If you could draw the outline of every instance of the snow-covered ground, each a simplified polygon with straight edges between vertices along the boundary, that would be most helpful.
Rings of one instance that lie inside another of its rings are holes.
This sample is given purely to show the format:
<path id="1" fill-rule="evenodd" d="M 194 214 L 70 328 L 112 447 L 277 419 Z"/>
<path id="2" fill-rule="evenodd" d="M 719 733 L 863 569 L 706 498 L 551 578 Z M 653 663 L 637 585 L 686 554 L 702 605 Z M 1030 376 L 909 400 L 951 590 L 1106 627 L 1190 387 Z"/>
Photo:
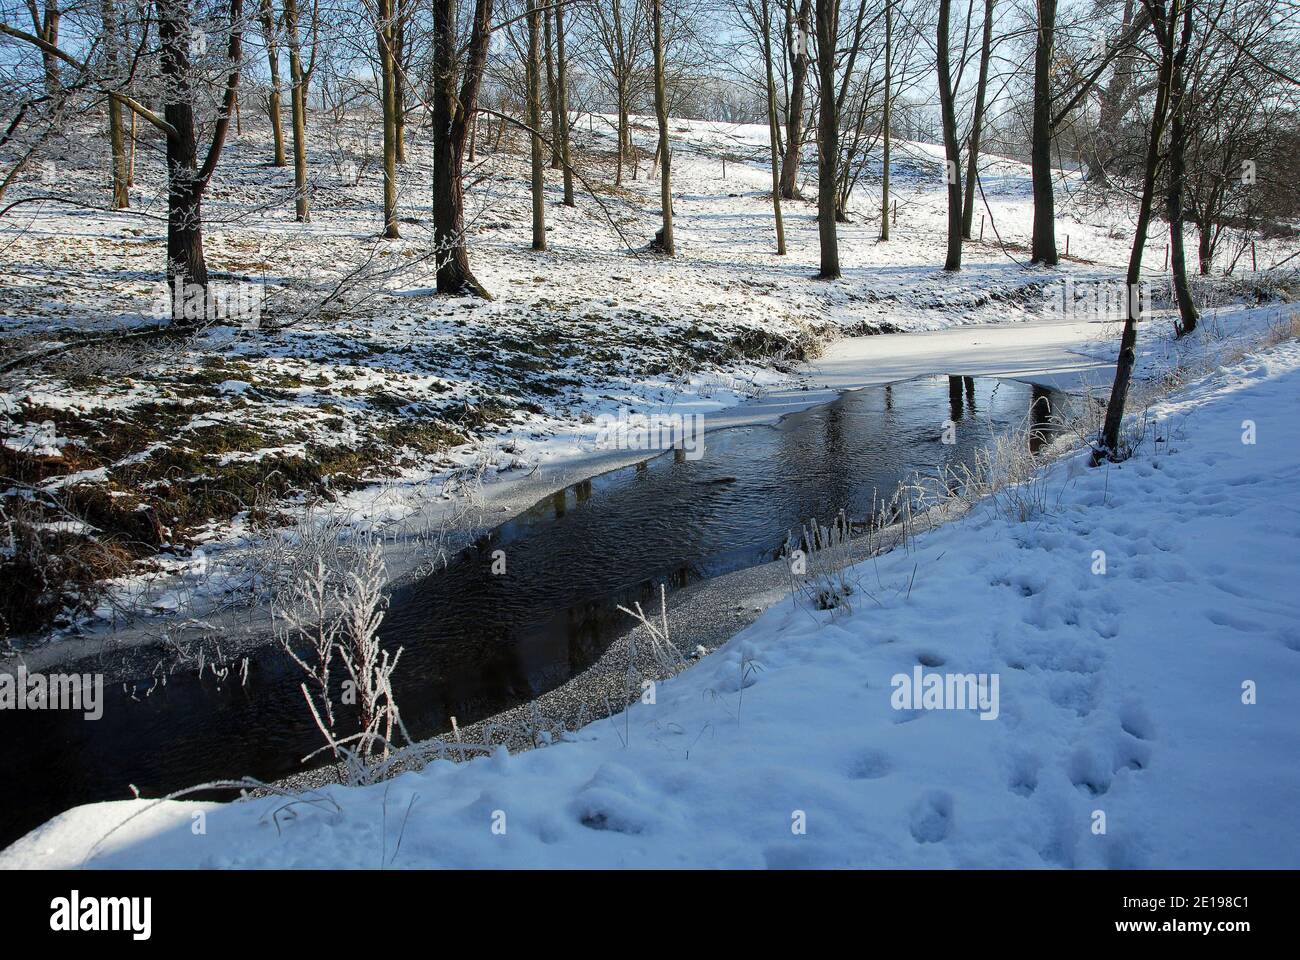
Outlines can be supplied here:
<path id="1" fill-rule="evenodd" d="M 95 866 L 300 867 L 831 867 L 1300 867 L 1295 817 L 1300 791 L 1300 613 L 1293 582 L 1300 555 L 1300 513 L 1293 501 L 1300 470 L 1300 345 L 1293 338 L 1222 368 L 1150 407 L 1144 443 L 1124 464 L 1090 468 L 1082 451 L 1061 457 L 1039 475 L 1047 509 L 1023 521 L 988 504 L 856 570 L 851 607 L 825 612 L 788 600 L 625 714 L 595 722 L 553 747 L 454 764 L 444 760 L 375 787 L 326 787 L 299 799 L 265 798 L 231 804 L 131 801 L 74 808 L 0 853 L 0 867 Z M 931 675 L 987 675 L 984 709 L 900 709 L 898 678 Z"/>
<path id="2" fill-rule="evenodd" d="M 1293 812 L 1300 797 L 1300 609 L 1293 596 L 1300 514 L 1290 503 L 1300 472 L 1300 345 L 1293 339 L 1238 361 L 1241 352 L 1293 318 L 1289 307 L 1205 287 L 1206 317 L 1196 336 L 1174 341 L 1167 308 L 1140 328 L 1137 391 L 1223 369 L 1156 404 L 1135 458 L 1092 470 L 1078 451 L 1055 462 L 1034 481 L 1049 507 L 1026 521 L 1001 515 L 992 503 L 856 570 L 852 606 L 827 613 L 785 598 L 723 647 L 656 689 L 655 700 L 588 726 L 549 748 L 432 766 L 381 785 L 230 804 L 135 801 L 77 807 L 0 853 L 0 867 L 91 866 L 1300 866 Z M 967 244 L 962 273 L 942 272 L 945 193 L 938 147 L 897 143 L 893 172 L 899 215 L 890 243 L 879 243 L 876 186 L 856 192 L 840 236 L 843 281 L 818 282 L 814 206 L 785 204 L 788 258 L 773 255 L 765 127 L 673 121 L 677 258 L 627 252 L 657 229 L 657 183 L 644 175 L 612 189 L 607 117 L 578 124 L 580 166 L 601 188 L 602 207 L 580 192 L 576 211 L 559 205 L 559 174 L 548 170 L 549 252 L 530 252 L 526 169 L 519 143 L 479 158 L 469 190 L 472 264 L 496 300 L 433 297 L 423 214 L 429 146 L 415 129 L 403 178 L 403 241 L 376 242 L 378 172 L 356 168 L 365 122 L 343 123 L 340 153 L 313 153 L 314 222 L 295 225 L 285 195 L 292 171 L 267 169 L 268 134 L 251 122 L 229 148 L 210 196 L 207 245 L 212 268 L 265 285 L 267 297 L 308 300 L 366 262 L 372 274 L 341 304 L 282 329 L 217 326 L 184 345 L 81 351 L 22 369 L 0 383 L 0 463 L 52 500 L 75 506 L 131 549 L 96 613 L 67 612 L 64 634 L 104 627 L 114 610 L 155 611 L 159 630 L 259 590 L 244 561 L 266 540 L 292 541 L 315 516 L 361 529 L 420 529 L 449 504 L 445 484 L 486 477 L 481 496 L 501 517 L 630 453 L 599 449 L 600 416 L 620 410 L 705 414 L 710 429 L 771 419 L 858 386 L 932 373 L 1018 377 L 1071 390 L 1110 386 L 1119 327 L 1098 317 L 1052 315 L 1057 284 L 1117 280 L 1127 257 L 1133 217 L 1124 203 L 1103 204 L 1063 174 L 1057 238 L 1072 254 L 1057 270 L 1024 267 L 1032 211 L 1025 165 L 984 157 L 985 241 Z M 32 204 L 0 225 L 0 334 L 7 352 L 151 320 L 161 255 L 158 158 L 143 150 L 132 214 Z M 997 701 L 979 710 L 895 710 L 893 678 L 921 673 L 996 676 Z M 64 175 L 93 198 L 103 179 L 71 142 Z M 1165 286 L 1163 233 L 1155 228 L 1147 248 L 1148 278 Z M 1262 268 L 1290 254 L 1283 245 L 1259 244 Z M 91 528 L 62 518 L 45 530 L 72 537 Z M 649 157 L 653 134 L 641 120 L 635 135 Z M 24 655 L 58 662 L 59 643 Z"/>

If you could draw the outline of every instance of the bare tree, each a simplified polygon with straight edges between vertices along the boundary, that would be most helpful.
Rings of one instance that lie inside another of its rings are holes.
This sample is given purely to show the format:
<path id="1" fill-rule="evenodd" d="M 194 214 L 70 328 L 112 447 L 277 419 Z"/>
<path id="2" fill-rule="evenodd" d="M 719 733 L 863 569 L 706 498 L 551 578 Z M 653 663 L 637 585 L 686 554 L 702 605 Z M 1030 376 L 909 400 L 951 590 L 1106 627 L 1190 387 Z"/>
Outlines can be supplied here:
<path id="1" fill-rule="evenodd" d="M 811 25 L 812 0 L 799 0 L 798 13 L 793 13 L 792 0 L 786 0 L 786 45 L 790 62 L 790 87 L 787 99 L 785 147 L 780 178 L 782 199 L 796 199 L 799 195 L 798 184 L 799 170 L 804 137 L 804 105 L 808 80 L 812 32 Z"/>
<path id="2" fill-rule="evenodd" d="M 26 5 L 32 24 L 33 34 L 42 41 L 41 51 L 44 69 L 45 95 L 52 97 L 58 94 L 62 87 L 60 76 L 61 57 L 53 51 L 59 47 L 62 12 L 58 0 L 45 0 L 43 5 L 37 0 L 26 0 Z"/>
<path id="3" fill-rule="evenodd" d="M 1166 217 L 1169 227 L 1171 262 L 1175 295 L 1180 317 L 1175 329 L 1180 337 L 1196 329 L 1199 316 L 1188 282 L 1184 244 L 1184 189 L 1186 173 L 1187 122 L 1188 100 L 1185 81 L 1187 59 L 1192 33 L 1192 0 L 1184 0 L 1181 37 L 1171 65 L 1169 98 L 1170 138 L 1168 153 L 1169 172 L 1166 199 Z M 1172 32 L 1176 24 L 1171 20 L 1168 27 L 1172 44 Z"/>
<path id="4" fill-rule="evenodd" d="M 123 120 L 123 106 L 117 99 L 110 97 L 108 101 L 109 133 L 111 157 L 112 209 L 126 209 L 129 205 L 129 185 L 130 175 L 125 143 Z M 105 51 L 104 59 L 106 80 L 114 85 L 122 82 L 122 66 L 121 35 L 114 0 L 100 0 L 101 21 Z"/>
<path id="5" fill-rule="evenodd" d="M 550 166 L 554 169 L 562 169 L 558 83 L 556 69 L 555 41 L 553 35 L 553 10 L 559 7 L 559 2 L 546 4 L 542 12 L 543 39 L 542 44 L 546 77 L 547 103 L 550 115 Z"/>
<path id="6" fill-rule="evenodd" d="M 1116 42 L 1096 54 L 1089 70 L 1071 70 L 1074 81 L 1059 92 L 1054 90 L 1053 78 L 1058 67 L 1056 43 L 1057 0 L 1036 0 L 1037 15 L 1035 40 L 1031 146 L 1031 169 L 1033 180 L 1034 211 L 1031 255 L 1033 262 L 1054 265 L 1059 262 L 1055 236 L 1055 206 L 1051 152 L 1053 139 L 1120 55 L 1127 52 L 1145 27 L 1145 19 L 1135 19 Z M 1064 104 L 1057 107 L 1057 99 L 1064 99 Z"/>
<path id="7" fill-rule="evenodd" d="M 947 250 L 944 269 L 948 271 L 960 270 L 962 247 L 962 210 L 961 161 L 956 122 L 955 87 L 950 68 L 949 27 L 952 0 L 940 0 L 937 31 L 936 55 L 943 135 L 946 159 L 945 170 L 948 198 Z"/>
<path id="8" fill-rule="evenodd" d="M 399 238 L 397 207 L 398 198 L 397 185 L 398 142 L 399 130 L 397 115 L 400 109 L 397 90 L 398 66 L 396 55 L 395 29 L 397 21 L 396 0 L 375 0 L 377 11 L 374 25 L 379 64 L 383 137 L 383 171 L 382 236 L 392 239 Z"/>
<path id="9" fill-rule="evenodd" d="M 818 143 L 819 155 L 818 214 L 820 253 L 819 279 L 835 279 L 841 276 L 836 222 L 837 208 L 837 165 L 839 153 L 839 127 L 838 100 L 836 96 L 836 55 L 839 33 L 839 0 L 816 0 L 816 31 L 820 96 Z"/>
<path id="10" fill-rule="evenodd" d="M 965 192 L 962 214 L 962 237 L 970 240 L 972 235 L 976 181 L 978 174 L 978 157 L 983 126 L 991 56 L 993 43 L 993 23 L 996 0 L 984 0 L 983 30 L 976 93 L 968 142 L 968 151 Z"/>
<path id="11" fill-rule="evenodd" d="M 1120 430 L 1136 357 L 1136 326 L 1139 319 L 1141 266 L 1151 213 L 1163 133 L 1168 111 L 1175 42 L 1173 32 L 1181 13 L 1181 0 L 1169 0 L 1169 8 L 1165 7 L 1164 0 L 1143 0 L 1148 9 L 1161 51 L 1158 85 L 1152 115 L 1140 201 L 1126 277 L 1126 314 L 1114 382 L 1107 406 L 1100 446 L 1093 454 L 1094 464 L 1106 458 L 1118 459 L 1124 456 L 1120 440 Z"/>
<path id="12" fill-rule="evenodd" d="M 1199 38 L 1187 69 L 1186 94 L 1182 104 L 1185 166 L 1183 204 L 1198 227 L 1198 270 L 1207 276 L 1229 225 L 1244 229 L 1271 219 L 1284 220 L 1295 213 L 1296 160 L 1294 125 L 1297 90 L 1282 75 L 1283 66 L 1300 58 L 1300 45 L 1278 28 L 1280 8 L 1270 0 L 1245 3 L 1211 0 L 1193 9 L 1199 14 Z"/>
<path id="13" fill-rule="evenodd" d="M 786 255 L 786 249 L 781 204 L 781 191 L 779 157 L 779 138 L 773 58 L 771 0 L 760 0 L 759 8 L 755 12 L 752 2 L 749 3 L 751 15 L 757 15 L 760 26 L 762 49 L 765 71 L 765 80 L 772 174 L 774 221 L 778 255 Z"/>
<path id="14" fill-rule="evenodd" d="M 1130 112 L 1139 99 L 1141 88 L 1136 82 L 1139 61 L 1143 54 L 1133 46 L 1127 46 L 1118 53 L 1106 84 L 1098 88 L 1099 115 L 1096 130 L 1089 140 L 1086 159 L 1088 180 L 1099 183 L 1107 183 L 1109 179 L 1108 169 L 1119 151 L 1124 119 Z M 1139 0 L 1124 0 L 1117 34 L 1107 39 L 1108 46 L 1122 44 L 1135 22 L 1135 16 L 1145 23 L 1150 16 L 1144 8 L 1139 8 Z"/>
<path id="15" fill-rule="evenodd" d="M 1055 37 L 1057 0 L 1036 0 L 1037 13 L 1034 70 L 1031 152 L 1031 167 L 1034 204 L 1031 254 L 1032 262 L 1054 265 L 1059 261 L 1055 239 L 1055 213 L 1052 163 L 1051 159 L 1052 101 L 1051 75 Z"/>
<path id="16" fill-rule="evenodd" d="M 409 51 L 406 41 L 406 23 L 416 0 L 395 0 L 393 11 L 393 21 L 389 29 L 389 44 L 394 67 L 393 92 L 395 158 L 397 163 L 402 164 L 406 162 L 406 140 L 405 131 L 407 111 L 406 106 L 407 97 L 405 80 L 409 63 Z"/>
<path id="17" fill-rule="evenodd" d="M 291 86 L 291 121 L 292 125 L 295 185 L 295 217 L 298 222 L 310 221 L 310 189 L 307 166 L 307 109 L 310 79 L 314 71 L 319 46 L 315 38 L 320 16 L 314 6 L 311 15 L 311 31 L 312 39 L 309 63 L 303 63 L 300 17 L 298 0 L 283 0 L 284 26 L 288 48 Z M 272 0 L 264 0 L 269 5 Z"/>
<path id="18" fill-rule="evenodd" d="M 540 54 L 541 22 L 542 18 L 539 0 L 526 0 L 528 44 L 526 71 L 527 120 L 530 131 L 532 217 L 532 250 L 545 251 L 547 246 L 545 219 L 544 190 L 545 185 L 544 174 L 543 146 L 541 132 L 541 89 L 542 83 Z"/>
<path id="19" fill-rule="evenodd" d="M 458 38 L 455 0 L 432 0 L 433 23 L 431 75 L 433 79 L 432 127 L 435 142 L 433 167 L 432 204 L 435 243 L 439 258 L 436 281 L 438 292 L 456 294 L 469 289 L 488 297 L 470 269 L 464 234 L 463 160 L 470 125 L 475 114 L 491 33 L 492 0 L 475 0 L 468 39 L 462 51 Z"/>
<path id="20" fill-rule="evenodd" d="M 268 114 L 272 129 L 273 139 L 273 167 L 287 166 L 282 121 L 281 81 L 280 76 L 278 30 L 272 0 L 259 0 L 259 19 L 268 60 L 270 87 L 268 94 Z"/>
<path id="21" fill-rule="evenodd" d="M 224 145 L 242 68 L 242 0 L 230 0 L 227 58 L 230 70 L 207 156 L 200 168 L 197 159 L 193 82 L 190 60 L 190 0 L 156 0 L 161 56 L 161 68 L 165 86 L 164 114 L 169 178 L 169 214 L 167 244 L 168 280 L 175 284 L 196 284 L 206 289 L 208 279 L 203 248 L 201 202 L 218 162 Z"/>
<path id="22" fill-rule="evenodd" d="M 882 193 L 880 241 L 890 240 L 890 173 L 892 129 L 891 130 L 893 99 L 894 0 L 885 0 L 885 12 L 884 93 L 882 111 Z"/>
<path id="23" fill-rule="evenodd" d="M 623 184 L 625 164 L 631 163 L 633 179 L 637 176 L 637 161 L 629 120 L 637 76 L 643 67 L 645 58 L 651 43 L 645 0 L 604 0 L 586 6 L 587 26 L 593 40 L 588 46 L 588 54 L 594 58 L 593 72 L 602 76 L 608 72 L 617 114 L 615 185 Z"/>
<path id="24" fill-rule="evenodd" d="M 568 59 L 566 51 L 566 30 L 564 18 L 564 2 L 557 2 L 554 7 L 556 55 L 556 91 L 555 114 L 558 121 L 559 159 L 563 169 L 564 205 L 571 207 L 575 206 L 571 148 L 570 121 L 568 113 Z"/>
<path id="25" fill-rule="evenodd" d="M 671 170 L 671 151 L 668 126 L 668 107 L 665 86 L 665 66 L 663 8 L 663 0 L 649 0 L 652 8 L 653 34 L 655 106 L 659 135 L 660 180 L 661 186 L 662 224 L 657 244 L 664 254 L 670 257 L 675 255 L 675 246 L 673 232 Z"/>

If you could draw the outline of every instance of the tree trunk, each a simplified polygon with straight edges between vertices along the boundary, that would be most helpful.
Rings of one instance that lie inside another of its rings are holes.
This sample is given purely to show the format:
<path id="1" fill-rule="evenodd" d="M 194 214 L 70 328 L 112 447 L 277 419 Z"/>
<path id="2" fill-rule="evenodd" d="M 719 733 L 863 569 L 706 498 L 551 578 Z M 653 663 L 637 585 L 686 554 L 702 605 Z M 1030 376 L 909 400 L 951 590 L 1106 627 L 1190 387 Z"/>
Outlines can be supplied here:
<path id="1" fill-rule="evenodd" d="M 996 0 L 985 0 L 983 33 L 976 96 L 968 148 L 967 173 L 962 218 L 962 237 L 971 240 L 972 232 L 978 161 L 983 122 L 992 43 L 992 26 Z"/>
<path id="2" fill-rule="evenodd" d="M 207 271 L 203 245 L 201 202 L 204 185 L 199 176 L 188 45 L 190 41 L 188 0 L 157 0 L 161 71 L 164 82 L 164 118 L 175 132 L 166 138 L 168 181 L 167 279 L 170 290 L 182 290 L 191 285 L 207 288 Z M 181 306 L 177 297 L 173 302 L 175 307 Z"/>
<path id="3" fill-rule="evenodd" d="M 1122 54 L 1117 57 L 1110 80 L 1099 92 L 1099 115 L 1096 135 L 1092 139 L 1086 161 L 1088 169 L 1087 180 L 1104 185 L 1110 181 L 1107 168 L 1116 154 L 1121 124 L 1135 98 L 1133 94 L 1134 56 Z M 1125 0 L 1121 22 L 1121 37 L 1127 36 L 1134 21 L 1135 0 Z M 1139 17 L 1145 18 L 1145 12 L 1139 12 Z"/>
<path id="4" fill-rule="evenodd" d="M 563 168 L 564 194 L 563 204 L 570 207 L 575 207 L 574 188 L 574 177 L 572 166 L 568 109 L 566 41 L 563 4 L 556 4 L 554 8 L 557 76 L 556 91 L 556 113 L 559 123 L 559 135 L 560 157 Z"/>
<path id="5" fill-rule="evenodd" d="M 1034 205 L 1031 256 L 1032 262 L 1053 265 L 1059 262 L 1055 241 L 1054 220 L 1053 174 L 1051 161 L 1052 109 L 1051 73 L 1057 0 L 1037 0 L 1038 21 L 1035 55 L 1031 160 Z"/>
<path id="6" fill-rule="evenodd" d="M 839 148 L 837 99 L 834 92 L 836 88 L 836 48 L 838 37 L 838 0 L 816 0 L 818 64 L 820 82 L 818 194 L 818 211 L 820 254 L 819 279 L 833 279 L 841 277 L 836 220 L 836 171 Z"/>
<path id="7" fill-rule="evenodd" d="M 393 23 L 389 26 L 390 47 L 392 52 L 393 68 L 395 143 L 395 158 L 397 163 L 404 164 L 406 160 L 405 135 L 406 123 L 406 101 L 404 63 L 406 51 L 405 44 L 405 25 L 407 0 L 396 0 L 395 15 Z"/>
<path id="8" fill-rule="evenodd" d="M 1212 268 L 1213 254 L 1212 238 L 1213 234 L 1213 225 L 1210 221 L 1206 220 L 1198 223 L 1198 267 L 1200 275 L 1209 276 Z"/>
<path id="9" fill-rule="evenodd" d="M 432 191 L 432 210 L 437 266 L 436 282 L 438 293 L 459 295 L 468 289 L 490 298 L 470 269 L 464 235 L 463 158 L 470 124 L 473 120 L 491 33 L 492 0 L 475 0 L 470 41 L 464 52 L 463 76 L 458 66 L 462 61 L 458 47 L 456 0 L 433 0 L 432 72 L 434 83 L 432 127 L 435 139 Z"/>
<path id="10" fill-rule="evenodd" d="M 167 275 L 170 288 L 181 289 L 194 285 L 206 289 L 208 280 L 202 233 L 202 187 L 192 176 L 195 159 L 193 124 L 191 118 L 188 133 L 182 132 L 178 138 L 168 138 L 167 160 L 172 173 L 170 178 L 167 245 L 168 268 Z M 183 109 L 178 106 L 164 115 L 180 131 L 184 123 L 179 116 Z"/>
<path id="11" fill-rule="evenodd" d="M 766 73 L 766 87 L 772 173 L 773 201 L 774 220 L 778 255 L 786 255 L 786 249 L 781 206 L 777 113 L 771 37 L 771 21 L 770 0 L 761 0 L 761 33 Z"/>
<path id="12" fill-rule="evenodd" d="M 782 199 L 796 199 L 799 195 L 798 184 L 801 148 L 803 137 L 803 115 L 809 68 L 808 46 L 811 41 L 811 0 L 800 0 L 795 29 L 787 28 L 787 45 L 792 48 L 791 87 L 787 107 L 785 152 L 781 167 L 780 188 Z"/>
<path id="13" fill-rule="evenodd" d="M 884 99 L 882 115 L 882 199 L 880 241 L 890 240 L 890 222 L 889 218 L 890 198 L 890 165 L 892 109 L 892 64 L 893 42 L 893 0 L 886 0 L 885 17 Z"/>
<path id="14" fill-rule="evenodd" d="M 550 148 L 550 167 L 554 169 L 562 169 L 563 163 L 561 145 L 561 126 L 555 62 L 554 41 L 552 33 L 552 18 L 548 11 L 542 10 L 544 59 L 548 107 L 550 113 L 551 139 Z"/>
<path id="15" fill-rule="evenodd" d="M 129 177 L 124 134 L 122 106 L 119 101 L 110 98 L 108 105 L 110 135 L 112 196 L 111 209 L 116 210 L 127 209 L 129 205 Z"/>
<path id="16" fill-rule="evenodd" d="M 288 44 L 291 87 L 291 121 L 292 125 L 295 183 L 295 217 L 298 222 L 310 222 L 310 191 L 307 172 L 306 137 L 306 113 L 307 81 L 302 63 L 297 0 L 284 0 L 284 10 Z"/>
<path id="17" fill-rule="evenodd" d="M 36 8 L 33 3 L 30 7 L 37 35 L 53 47 L 58 47 L 61 15 L 57 0 L 47 0 L 40 23 L 36 23 Z M 43 49 L 42 54 L 45 79 L 45 88 L 47 96 L 54 97 L 61 91 L 61 83 L 59 69 L 60 59 L 50 51 Z"/>
<path id="18" fill-rule="evenodd" d="M 627 97 L 625 82 L 620 78 L 617 85 L 618 113 L 618 124 L 617 137 L 618 141 L 615 186 L 621 185 L 623 181 L 624 162 L 627 154 L 627 143 L 629 139 Z"/>
<path id="19" fill-rule="evenodd" d="M 663 0 L 651 0 L 652 5 L 654 54 L 654 82 L 655 104 L 659 134 L 662 218 L 661 244 L 663 253 L 670 257 L 675 255 L 673 222 L 671 175 L 671 151 L 670 147 L 665 79 L 663 14 Z"/>
<path id="20" fill-rule="evenodd" d="M 1114 382 L 1107 407 L 1102 436 L 1102 447 L 1092 455 L 1094 464 L 1105 458 L 1117 459 L 1123 455 L 1120 446 L 1120 430 L 1135 361 L 1136 327 L 1139 318 L 1141 265 L 1151 213 L 1160 148 L 1168 104 L 1173 63 L 1173 25 L 1179 17 L 1180 0 L 1171 0 L 1171 9 L 1167 18 L 1162 0 L 1150 0 L 1153 20 L 1161 46 L 1161 62 L 1155 103 L 1153 107 L 1142 192 L 1126 278 L 1126 314 Z"/>
<path id="21" fill-rule="evenodd" d="M 117 210 L 129 208 L 129 175 L 123 124 L 123 108 L 121 102 L 111 96 L 108 101 L 109 132 L 111 159 L 111 180 L 112 192 L 111 209 Z M 109 82 L 116 87 L 121 81 L 119 74 L 121 64 L 119 53 L 120 37 L 113 0 L 101 0 L 101 14 L 105 40 L 105 63 Z"/>
<path id="22" fill-rule="evenodd" d="M 1187 132 L 1185 128 L 1186 94 L 1184 82 L 1185 67 L 1192 30 L 1192 13 L 1190 4 L 1184 8 L 1182 34 L 1172 67 L 1170 99 L 1171 133 L 1169 149 L 1169 167 L 1166 215 L 1169 226 L 1171 261 L 1173 280 L 1180 319 L 1176 327 L 1176 336 L 1181 337 L 1195 330 L 1199 318 L 1188 280 L 1184 247 L 1184 188 L 1186 172 L 1185 150 L 1187 141 Z M 1174 25 L 1171 20 L 1170 26 L 1171 36 Z"/>
<path id="23" fill-rule="evenodd" d="M 163 82 L 168 184 L 167 280 L 170 290 L 185 292 L 191 284 L 206 292 L 208 277 L 203 247 L 201 199 L 217 165 L 229 127 L 230 114 L 237 97 L 242 65 L 243 0 L 230 0 L 230 30 L 227 54 L 230 71 L 207 154 L 201 168 L 198 163 L 189 57 L 190 17 L 189 0 L 155 0 L 160 51 L 160 70 Z M 173 297 L 173 320 L 184 320 L 182 297 Z"/>
<path id="24" fill-rule="evenodd" d="M 391 40 L 391 28 L 394 18 L 394 0 L 377 0 L 378 22 L 375 26 L 381 77 L 381 96 L 383 139 L 383 167 L 382 236 L 393 239 L 400 237 L 397 216 L 397 132 L 396 73 Z"/>
<path id="25" fill-rule="evenodd" d="M 629 67 L 623 47 L 624 37 L 622 22 L 622 0 L 614 0 L 611 7 L 615 49 L 612 56 L 615 78 L 618 118 L 617 141 L 618 139 L 615 186 L 620 186 L 623 181 L 624 161 L 627 156 L 630 143 L 630 135 L 628 118 L 629 80 Z"/>
<path id="26" fill-rule="evenodd" d="M 955 106 L 949 59 L 949 28 L 951 0 L 940 0 L 938 19 L 936 53 L 943 136 L 945 146 L 948 205 L 947 251 L 944 269 L 948 271 L 960 271 L 962 247 L 962 196 L 960 162 L 960 150 L 956 128 Z"/>
<path id="27" fill-rule="evenodd" d="M 541 22 L 540 0 L 527 0 L 528 61 L 527 66 L 527 116 L 530 129 L 531 162 L 532 224 L 532 250 L 544 251 L 547 245 L 546 238 L 544 194 L 544 170 L 543 145 L 540 130 L 542 120 L 541 97 L 542 84 L 540 50 Z"/>
<path id="28" fill-rule="evenodd" d="M 272 128 L 274 148 L 273 167 L 286 167 L 286 157 L 282 123 L 282 110 L 278 47 L 276 39 L 276 29 L 274 13 L 271 0 L 260 0 L 259 16 L 267 53 L 270 78 L 270 91 L 268 99 L 268 113 Z"/>

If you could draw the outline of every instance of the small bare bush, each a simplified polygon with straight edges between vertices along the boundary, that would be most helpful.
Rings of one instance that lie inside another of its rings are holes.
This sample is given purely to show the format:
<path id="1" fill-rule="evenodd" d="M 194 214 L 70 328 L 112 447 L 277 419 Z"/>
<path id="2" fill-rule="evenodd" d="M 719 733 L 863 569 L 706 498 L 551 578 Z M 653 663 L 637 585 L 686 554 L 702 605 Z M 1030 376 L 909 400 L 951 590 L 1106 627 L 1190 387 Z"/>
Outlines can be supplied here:
<path id="1" fill-rule="evenodd" d="M 79 518 L 65 511 L 59 501 L 47 494 L 14 490 L 7 496 L 0 496 L 0 647 L 8 647 L 11 636 L 40 633 L 54 626 L 66 625 L 87 614 L 106 598 L 104 582 L 130 570 L 130 556 L 112 543 L 102 542 Z"/>
<path id="2" fill-rule="evenodd" d="M 102 379 L 141 375 L 161 361 L 157 348 L 145 351 L 137 344 L 128 342 L 118 343 L 107 341 L 72 348 L 55 354 L 43 364 L 45 368 L 73 384 Z"/>
<path id="3" fill-rule="evenodd" d="M 635 680 L 643 678 L 642 667 L 648 667 L 656 675 L 647 679 L 662 679 L 673 676 L 687 665 L 684 657 L 671 640 L 667 618 L 666 587 L 660 584 L 661 609 L 657 621 L 646 615 L 639 601 L 635 602 L 632 610 L 619 604 L 619 610 L 635 618 L 640 623 L 640 629 L 634 629 L 627 636 L 627 655 L 624 694 L 624 730 L 619 734 L 625 747 L 630 741 L 630 716 Z M 644 652 L 638 642 L 638 636 L 643 633 L 648 640 Z M 613 712 L 607 701 L 607 708 L 612 720 Z M 649 660 L 648 664 L 643 664 L 641 660 Z"/>
<path id="4" fill-rule="evenodd" d="M 357 561 L 348 569 L 330 569 L 321 558 L 286 594 L 276 609 L 277 635 L 284 650 L 309 678 L 301 684 L 303 696 L 328 749 L 344 766 L 349 783 L 369 782 L 375 774 L 369 769 L 376 760 L 387 760 L 394 751 L 395 732 L 410 744 L 392 689 L 392 679 L 403 649 L 391 654 L 380 646 L 378 632 L 384 616 L 385 569 L 379 545 L 371 540 L 359 550 Z M 358 732 L 339 737 L 330 676 L 336 659 L 347 676 L 343 682 L 343 702 L 356 707 Z"/>
<path id="5" fill-rule="evenodd" d="M 619 610 L 633 617 L 640 623 L 648 640 L 648 652 L 650 657 L 661 676 L 670 676 L 686 665 L 685 659 L 675 645 L 671 642 L 667 617 L 666 588 L 664 584 L 660 584 L 661 608 L 658 623 L 646 616 L 639 601 L 634 603 L 634 610 L 620 605 Z M 629 637 L 630 651 L 629 664 L 636 658 L 635 632 Z"/>
<path id="6" fill-rule="evenodd" d="M 856 582 L 850 571 L 850 545 L 852 530 L 842 509 L 828 526 L 811 519 L 803 525 L 798 539 L 788 535 L 785 552 L 790 572 L 792 591 L 801 594 L 817 609 L 851 611 L 849 599 L 855 592 Z"/>

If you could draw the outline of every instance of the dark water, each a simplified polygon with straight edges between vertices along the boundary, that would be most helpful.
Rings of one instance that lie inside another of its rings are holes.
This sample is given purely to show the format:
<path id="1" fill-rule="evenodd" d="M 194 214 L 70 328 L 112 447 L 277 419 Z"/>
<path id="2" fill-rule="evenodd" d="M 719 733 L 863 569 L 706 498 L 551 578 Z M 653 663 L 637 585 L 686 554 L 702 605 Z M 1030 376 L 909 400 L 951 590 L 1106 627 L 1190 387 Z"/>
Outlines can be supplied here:
<path id="1" fill-rule="evenodd" d="M 929 377 L 846 394 L 836 402 L 789 417 L 776 427 L 737 428 L 707 435 L 703 459 L 689 460 L 673 452 L 574 485 L 540 502 L 456 557 L 446 570 L 394 593 L 382 632 L 386 647 L 405 647 L 393 686 L 411 734 L 425 737 L 448 729 L 450 715 L 467 724 L 552 689 L 594 661 L 630 621 L 615 606 L 638 599 L 648 602 L 661 581 L 673 588 L 776 558 L 787 535 L 809 517 L 827 521 L 843 508 L 851 519 L 869 517 L 874 501 L 914 474 L 966 462 L 997 432 L 1023 424 L 1033 407 L 1037 421 L 1055 396 L 1013 381 Z M 77 803 L 129 797 L 128 783 L 152 797 L 195 783 L 247 775 L 269 780 L 300 770 L 302 757 L 321 745 L 298 688 L 303 675 L 275 648 L 252 657 L 247 683 L 241 686 L 234 670 L 225 684 L 186 668 L 144 698 L 148 680 L 140 680 L 135 703 L 119 685 L 105 689 L 104 717 L 89 723 L 78 713 L 0 711 L 0 845 L 9 842 L 49 817 Z M 956 423 L 956 443 L 942 443 L 945 420 Z M 505 574 L 492 573 L 494 552 L 504 552 Z"/>

